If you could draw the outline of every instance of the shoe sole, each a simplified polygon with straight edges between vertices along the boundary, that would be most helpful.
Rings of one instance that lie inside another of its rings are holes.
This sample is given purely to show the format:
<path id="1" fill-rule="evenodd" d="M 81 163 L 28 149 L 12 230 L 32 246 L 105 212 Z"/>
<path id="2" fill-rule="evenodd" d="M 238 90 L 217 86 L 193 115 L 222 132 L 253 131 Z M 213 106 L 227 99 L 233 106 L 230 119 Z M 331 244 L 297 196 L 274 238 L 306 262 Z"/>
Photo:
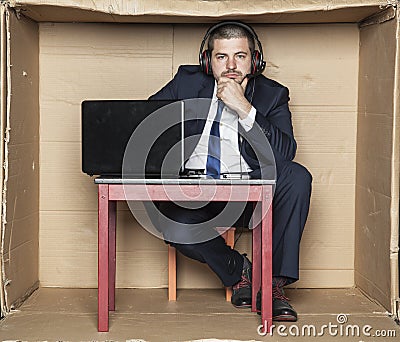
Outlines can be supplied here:
<path id="1" fill-rule="evenodd" d="M 297 318 L 291 315 L 281 315 L 279 316 L 273 316 L 272 319 L 274 321 L 291 322 L 296 322 L 297 320 Z M 257 310 L 257 314 L 260 315 L 261 315 L 261 311 L 259 310 Z"/>
<path id="2" fill-rule="evenodd" d="M 297 320 L 297 318 L 293 316 L 289 315 L 279 315 L 281 316 L 276 316 L 272 318 L 273 321 L 288 322 L 296 322 Z"/>
<path id="3" fill-rule="evenodd" d="M 251 304 L 245 305 L 237 306 L 233 304 L 232 305 L 236 308 L 240 309 L 244 308 L 242 309 L 251 308 Z"/>

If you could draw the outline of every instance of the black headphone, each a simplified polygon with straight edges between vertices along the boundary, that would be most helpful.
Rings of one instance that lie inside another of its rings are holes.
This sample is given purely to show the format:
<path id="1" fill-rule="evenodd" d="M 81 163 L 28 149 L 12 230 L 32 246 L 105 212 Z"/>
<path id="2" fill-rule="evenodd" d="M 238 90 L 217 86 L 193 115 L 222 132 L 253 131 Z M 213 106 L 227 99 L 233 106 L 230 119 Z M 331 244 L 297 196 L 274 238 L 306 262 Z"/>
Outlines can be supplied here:
<path id="1" fill-rule="evenodd" d="M 257 43 L 259 50 L 253 50 L 251 58 L 251 70 L 250 74 L 254 77 L 262 73 L 266 67 L 266 63 L 263 59 L 263 53 L 262 46 L 255 31 L 249 26 L 241 22 L 237 21 L 224 21 L 226 22 L 221 22 L 209 28 L 206 33 L 201 44 L 199 54 L 199 62 L 201 70 L 208 75 L 213 75 L 211 64 L 211 52 L 207 49 L 203 51 L 204 46 L 211 33 L 217 29 L 223 26 L 228 25 L 232 25 L 239 26 L 247 30 L 252 36 Z"/>

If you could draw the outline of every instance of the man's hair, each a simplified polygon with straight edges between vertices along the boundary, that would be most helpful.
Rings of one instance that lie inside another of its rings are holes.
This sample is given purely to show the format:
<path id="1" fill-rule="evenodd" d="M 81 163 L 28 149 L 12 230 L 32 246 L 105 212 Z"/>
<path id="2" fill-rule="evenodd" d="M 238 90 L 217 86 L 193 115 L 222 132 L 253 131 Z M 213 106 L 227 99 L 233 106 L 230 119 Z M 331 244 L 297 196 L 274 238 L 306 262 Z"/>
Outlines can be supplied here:
<path id="1" fill-rule="evenodd" d="M 210 35 L 208 41 L 208 50 L 211 52 L 214 48 L 214 41 L 217 39 L 222 39 L 243 38 L 247 38 L 249 46 L 250 51 L 253 52 L 255 48 L 255 43 L 253 35 L 248 30 L 241 26 L 233 24 L 228 24 L 220 27 L 213 31 Z"/>

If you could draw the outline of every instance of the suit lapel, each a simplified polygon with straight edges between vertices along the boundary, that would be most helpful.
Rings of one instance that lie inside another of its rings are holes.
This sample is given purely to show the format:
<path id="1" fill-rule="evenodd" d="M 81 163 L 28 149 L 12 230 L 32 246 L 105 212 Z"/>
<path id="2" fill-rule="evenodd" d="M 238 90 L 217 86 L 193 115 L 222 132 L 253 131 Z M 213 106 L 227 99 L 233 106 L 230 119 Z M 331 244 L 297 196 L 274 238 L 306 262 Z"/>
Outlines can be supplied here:
<path id="1" fill-rule="evenodd" d="M 214 89 L 214 78 L 204 75 L 205 76 L 199 90 L 198 95 L 199 98 L 212 98 L 213 93 Z"/>
<path id="2" fill-rule="evenodd" d="M 245 96 L 248 101 L 251 102 L 252 98 L 252 94 L 254 85 L 255 79 L 253 76 L 249 81 L 246 88 L 245 92 Z"/>

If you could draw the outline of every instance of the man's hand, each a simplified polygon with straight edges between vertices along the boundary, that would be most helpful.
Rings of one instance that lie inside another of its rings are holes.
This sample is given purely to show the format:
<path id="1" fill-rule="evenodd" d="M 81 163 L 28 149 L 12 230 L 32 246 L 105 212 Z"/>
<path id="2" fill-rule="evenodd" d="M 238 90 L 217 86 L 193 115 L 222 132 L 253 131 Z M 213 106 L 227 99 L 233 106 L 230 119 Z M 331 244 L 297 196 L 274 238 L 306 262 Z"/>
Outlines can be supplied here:
<path id="1" fill-rule="evenodd" d="M 216 96 L 220 99 L 231 109 L 237 112 L 237 113 L 241 119 L 245 119 L 248 115 L 252 107 L 252 106 L 247 100 L 244 95 L 245 90 L 248 82 L 248 78 L 246 76 L 243 80 L 241 84 L 232 79 L 225 77 L 220 77 L 217 84 L 217 92 Z"/>

